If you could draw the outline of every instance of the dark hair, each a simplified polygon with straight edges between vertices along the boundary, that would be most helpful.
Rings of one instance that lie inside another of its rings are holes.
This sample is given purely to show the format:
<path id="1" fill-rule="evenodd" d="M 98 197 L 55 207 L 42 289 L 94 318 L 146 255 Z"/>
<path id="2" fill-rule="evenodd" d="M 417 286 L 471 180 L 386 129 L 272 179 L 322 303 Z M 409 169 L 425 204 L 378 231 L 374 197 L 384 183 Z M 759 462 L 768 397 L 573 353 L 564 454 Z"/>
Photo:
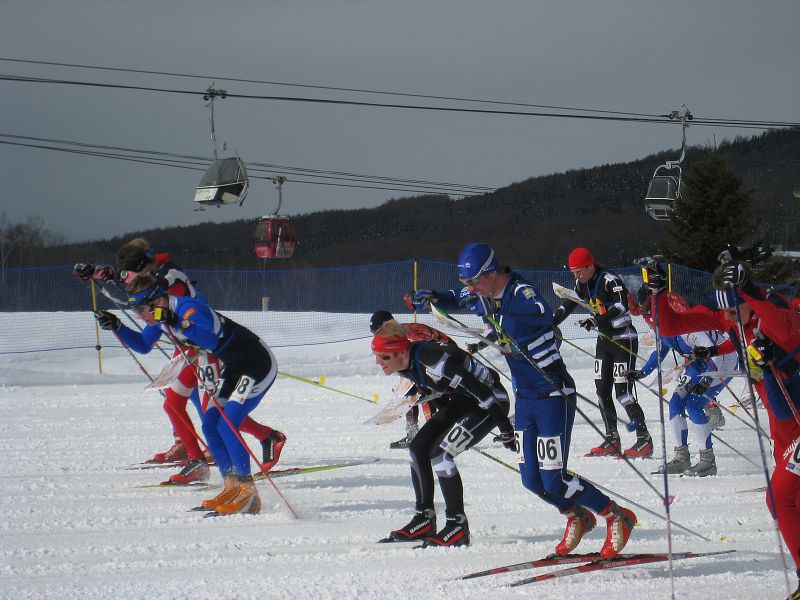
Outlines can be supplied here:
<path id="1" fill-rule="evenodd" d="M 117 265 L 118 269 L 136 272 L 140 272 L 146 265 L 155 260 L 154 255 L 147 241 L 142 238 L 137 238 L 125 244 L 119 250 L 117 256 Z"/>
<path id="2" fill-rule="evenodd" d="M 383 310 L 373 313 L 370 319 L 370 332 L 374 334 L 384 323 L 394 318 L 390 312 Z"/>

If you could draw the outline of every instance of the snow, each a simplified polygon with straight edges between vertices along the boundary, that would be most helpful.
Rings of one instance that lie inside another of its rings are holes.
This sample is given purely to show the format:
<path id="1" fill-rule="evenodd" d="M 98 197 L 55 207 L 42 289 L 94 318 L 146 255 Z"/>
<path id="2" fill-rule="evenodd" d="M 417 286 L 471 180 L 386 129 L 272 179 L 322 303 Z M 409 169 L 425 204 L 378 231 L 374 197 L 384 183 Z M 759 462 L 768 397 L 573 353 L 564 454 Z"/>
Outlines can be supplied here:
<path id="1" fill-rule="evenodd" d="M 145 379 L 124 349 L 104 349 L 100 376 L 96 352 L 85 350 L 6 355 L 0 360 L 0 447 L 4 471 L 0 478 L 0 598 L 81 598 L 276 598 L 337 599 L 520 598 L 669 598 L 670 580 L 667 563 L 608 570 L 515 588 L 503 585 L 546 569 L 460 581 L 452 578 L 474 571 L 543 557 L 551 552 L 563 533 L 564 517 L 522 487 L 517 474 L 473 451 L 458 457 L 472 537 L 469 548 L 419 550 L 407 544 L 375 544 L 376 540 L 406 523 L 414 511 L 406 452 L 387 449 L 389 442 L 404 435 L 403 419 L 384 427 L 363 424 L 379 410 L 373 403 L 282 376 L 252 416 L 285 432 L 289 438 L 279 466 L 311 466 L 345 459 L 380 458 L 378 462 L 273 480 L 300 517 L 295 519 L 268 482 L 258 484 L 264 506 L 260 515 L 208 519 L 187 510 L 215 493 L 188 488 L 142 488 L 167 478 L 172 469 L 131 470 L 127 467 L 169 447 L 172 438 L 158 394 L 144 391 Z M 705 479 L 670 477 L 671 518 L 709 541 L 672 526 L 673 551 L 736 550 L 733 554 L 674 562 L 674 589 L 678 598 L 785 598 L 784 573 L 773 524 L 760 493 L 741 491 L 764 486 L 764 472 L 717 443 L 718 476 Z M 390 400 L 394 378 L 382 376 L 374 364 L 366 338 L 346 343 L 275 349 L 281 371 L 314 380 L 323 374 L 326 385 L 369 399 L 379 393 L 380 403 Z M 655 493 L 622 461 L 582 457 L 599 435 L 578 416 L 573 436 L 571 468 L 641 505 L 663 514 Z M 664 552 L 667 548 L 666 524 L 635 506 L 638 522 L 627 552 Z M 755 432 L 728 415 L 721 437 L 761 465 Z M 585 354 L 565 346 L 564 355 L 581 393 L 594 400 L 593 363 Z M 661 437 L 657 406 L 652 395 L 642 393 L 642 402 L 660 455 Z M 606 530 L 602 523 L 579 546 L 580 551 L 599 551 Z M 659 490 L 663 477 L 651 474 L 661 459 L 634 463 Z M 514 466 L 515 456 L 485 439 L 479 447 Z M 167 362 L 155 352 L 142 360 L 153 375 Z M 581 401 L 579 407 L 599 424 L 598 410 Z M 444 513 L 437 487 L 437 509 L 442 522 Z M 486 354 L 495 365 L 503 364 L 498 354 Z M 789 556 L 791 586 L 797 585 Z M 633 434 L 623 432 L 623 442 L 631 443 Z M 591 351 L 592 339 L 578 343 Z M 734 402 L 725 392 L 723 404 Z"/>

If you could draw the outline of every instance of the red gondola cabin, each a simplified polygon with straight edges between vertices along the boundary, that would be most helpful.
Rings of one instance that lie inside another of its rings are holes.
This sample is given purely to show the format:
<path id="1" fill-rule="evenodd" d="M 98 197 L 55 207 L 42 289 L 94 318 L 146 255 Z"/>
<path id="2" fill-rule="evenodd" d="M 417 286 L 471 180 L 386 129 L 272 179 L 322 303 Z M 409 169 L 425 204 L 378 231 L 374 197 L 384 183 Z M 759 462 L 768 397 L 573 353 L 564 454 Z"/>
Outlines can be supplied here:
<path id="1" fill-rule="evenodd" d="M 254 237 L 254 250 L 257 257 L 261 259 L 280 258 L 290 258 L 294 253 L 297 243 L 294 227 L 290 219 L 278 216 L 264 216 L 257 224 Z"/>

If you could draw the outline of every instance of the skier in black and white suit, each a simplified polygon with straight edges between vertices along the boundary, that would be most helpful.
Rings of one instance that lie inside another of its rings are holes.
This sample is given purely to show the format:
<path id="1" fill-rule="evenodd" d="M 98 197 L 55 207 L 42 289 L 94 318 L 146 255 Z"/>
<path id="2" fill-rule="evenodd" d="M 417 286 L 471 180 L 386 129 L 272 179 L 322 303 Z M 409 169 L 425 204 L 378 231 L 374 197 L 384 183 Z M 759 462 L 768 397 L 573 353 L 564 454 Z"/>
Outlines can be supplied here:
<path id="1" fill-rule="evenodd" d="M 589 250 L 585 248 L 575 248 L 569 256 L 569 268 L 576 280 L 574 289 L 578 296 L 592 306 L 594 314 L 578 323 L 588 331 L 598 329 L 595 359 L 595 382 L 606 432 L 606 438 L 600 445 L 590 450 L 589 454 L 594 456 L 617 455 L 621 452 L 621 442 L 617 425 L 617 414 L 612 395 L 612 386 L 617 400 L 624 408 L 630 420 L 636 427 L 637 441 L 623 453 L 629 457 L 650 457 L 653 452 L 652 439 L 647 428 L 643 411 L 633 393 L 633 385 L 625 376 L 625 371 L 635 369 L 636 357 L 638 350 L 638 335 L 632 321 L 627 302 L 628 291 L 622 278 L 596 264 Z M 570 300 L 566 300 L 554 313 L 554 324 L 559 325 L 578 305 Z"/>
<path id="2" fill-rule="evenodd" d="M 475 445 L 497 426 L 508 444 L 514 444 L 513 427 L 508 417 L 510 403 L 508 394 L 500 382 L 499 374 L 476 360 L 460 348 L 431 341 L 409 342 L 406 331 L 394 320 L 383 325 L 376 333 L 372 342 L 372 350 L 378 364 L 386 375 L 396 374 L 413 382 L 416 388 L 412 393 L 421 391 L 423 399 L 440 398 L 441 406 L 436 413 L 418 432 L 409 447 L 412 481 L 416 498 L 416 514 L 408 525 L 392 532 L 385 541 L 424 541 L 425 545 L 446 546 L 460 546 L 469 544 L 470 539 L 468 523 L 464 513 L 463 486 L 455 460 L 457 455 Z M 437 533 L 434 503 L 434 471 L 438 478 L 445 504 L 447 521 L 445 527 Z"/>

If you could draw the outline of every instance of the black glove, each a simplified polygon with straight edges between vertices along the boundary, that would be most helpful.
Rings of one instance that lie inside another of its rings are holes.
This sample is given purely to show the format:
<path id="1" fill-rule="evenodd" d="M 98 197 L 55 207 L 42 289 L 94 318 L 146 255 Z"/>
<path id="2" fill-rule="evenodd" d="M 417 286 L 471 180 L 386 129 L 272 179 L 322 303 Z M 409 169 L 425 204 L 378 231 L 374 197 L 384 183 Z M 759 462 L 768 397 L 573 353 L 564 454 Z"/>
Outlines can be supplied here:
<path id="1" fill-rule="evenodd" d="M 94 315 L 99 326 L 103 330 L 116 332 L 121 325 L 120 319 L 112 313 L 107 311 L 95 311 Z"/>
<path id="2" fill-rule="evenodd" d="M 95 268 L 92 263 L 78 263 L 74 265 L 73 273 L 82 281 L 87 281 L 91 279 L 94 273 Z"/>
<path id="3" fill-rule="evenodd" d="M 466 345 L 466 351 L 471 355 L 481 351 L 489 345 L 482 341 L 475 343 L 470 343 Z"/>
<path id="4" fill-rule="evenodd" d="M 712 380 L 710 377 L 702 377 L 698 382 L 688 385 L 686 389 L 692 394 L 696 395 L 701 396 L 710 388 Z"/>
<path id="5" fill-rule="evenodd" d="M 168 307 L 155 307 L 153 310 L 153 316 L 154 320 L 160 323 L 164 323 L 170 326 L 176 326 L 180 321 L 179 316 Z"/>
<path id="6" fill-rule="evenodd" d="M 774 347 L 771 340 L 756 336 L 747 348 L 747 352 L 748 358 L 752 364 L 754 364 L 763 369 L 767 367 L 770 362 L 774 359 Z"/>
<path id="7" fill-rule="evenodd" d="M 591 318 L 584 319 L 578 322 L 578 325 L 588 331 L 591 331 L 597 327 L 597 323 L 596 323 L 595 319 L 590 317 Z"/>
<path id="8" fill-rule="evenodd" d="M 693 348 L 690 358 L 691 361 L 702 360 L 707 360 L 712 357 L 717 356 L 718 350 L 716 346 L 708 347 L 697 346 Z"/>
<path id="9" fill-rule="evenodd" d="M 729 260 L 724 263 L 723 266 L 722 278 L 725 283 L 732 288 L 741 288 L 747 283 L 748 279 L 744 264 L 740 261 Z"/>
<path id="10" fill-rule="evenodd" d="M 517 443 L 515 433 L 512 429 L 512 431 L 501 432 L 501 433 L 493 438 L 493 442 L 497 443 L 498 442 L 502 443 L 504 447 L 512 451 L 517 452 Z"/>
<path id="11" fill-rule="evenodd" d="M 117 280 L 117 272 L 114 266 L 108 265 L 99 265 L 94 268 L 93 278 L 104 282 Z"/>
<path id="12" fill-rule="evenodd" d="M 656 258 L 648 257 L 640 261 L 642 268 L 642 275 L 643 283 L 654 295 L 667 287 L 667 278 L 666 273 L 663 267 Z"/>
<path id="13" fill-rule="evenodd" d="M 636 369 L 630 369 L 623 372 L 623 376 L 629 381 L 634 381 L 639 380 L 644 377 L 643 371 Z"/>

